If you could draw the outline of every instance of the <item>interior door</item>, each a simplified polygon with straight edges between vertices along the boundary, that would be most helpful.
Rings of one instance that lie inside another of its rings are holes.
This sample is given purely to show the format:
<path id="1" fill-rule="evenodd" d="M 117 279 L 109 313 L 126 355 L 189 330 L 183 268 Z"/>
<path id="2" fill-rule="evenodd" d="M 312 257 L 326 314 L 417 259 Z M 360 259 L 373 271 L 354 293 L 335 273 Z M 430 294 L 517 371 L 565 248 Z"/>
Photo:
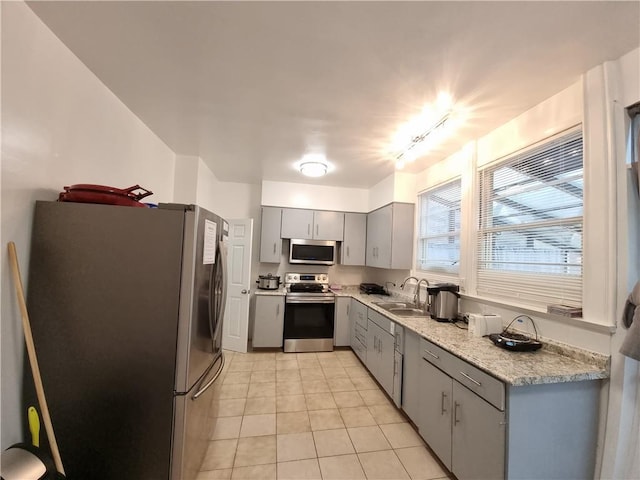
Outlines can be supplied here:
<path id="1" fill-rule="evenodd" d="M 227 282 L 227 306 L 223 323 L 223 334 L 222 345 L 224 349 L 240 352 L 247 352 L 249 313 L 252 235 L 253 231 L 253 219 L 237 219 L 229 221 L 229 236 L 227 242 L 227 269 L 228 273 Z"/>

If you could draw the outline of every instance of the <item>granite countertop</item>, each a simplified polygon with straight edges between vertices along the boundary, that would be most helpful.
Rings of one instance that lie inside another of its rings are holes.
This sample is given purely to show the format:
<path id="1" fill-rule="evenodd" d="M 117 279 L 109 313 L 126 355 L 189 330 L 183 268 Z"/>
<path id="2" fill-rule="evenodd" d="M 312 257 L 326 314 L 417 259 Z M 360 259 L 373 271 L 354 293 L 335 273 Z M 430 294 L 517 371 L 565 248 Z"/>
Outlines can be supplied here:
<path id="1" fill-rule="evenodd" d="M 496 347 L 488 338 L 470 336 L 466 328 L 462 328 L 457 324 L 436 322 L 427 317 L 398 317 L 372 303 L 394 298 L 362 294 L 356 289 L 344 288 L 334 293 L 338 296 L 348 296 L 356 299 L 390 319 L 462 359 L 510 385 L 517 386 L 604 379 L 609 377 L 609 357 L 543 339 L 543 348 L 534 352 L 514 352 Z"/>

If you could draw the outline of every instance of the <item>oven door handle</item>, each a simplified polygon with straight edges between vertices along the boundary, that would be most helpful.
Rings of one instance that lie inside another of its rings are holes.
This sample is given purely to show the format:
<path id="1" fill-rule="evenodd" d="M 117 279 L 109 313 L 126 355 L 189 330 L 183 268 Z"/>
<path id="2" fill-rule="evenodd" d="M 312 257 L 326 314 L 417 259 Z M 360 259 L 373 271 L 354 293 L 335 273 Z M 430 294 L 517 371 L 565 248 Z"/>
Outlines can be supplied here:
<path id="1" fill-rule="evenodd" d="M 291 297 L 286 297 L 286 303 L 291 304 L 332 304 L 336 302 L 334 297 Z"/>

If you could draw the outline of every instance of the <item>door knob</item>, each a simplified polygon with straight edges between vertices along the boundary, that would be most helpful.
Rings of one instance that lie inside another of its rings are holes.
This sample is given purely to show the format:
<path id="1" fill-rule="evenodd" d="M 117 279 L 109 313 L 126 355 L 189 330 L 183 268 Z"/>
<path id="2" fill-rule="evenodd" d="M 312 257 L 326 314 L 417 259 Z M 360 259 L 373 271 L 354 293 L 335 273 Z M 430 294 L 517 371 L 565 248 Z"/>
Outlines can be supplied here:
<path id="1" fill-rule="evenodd" d="M 248 294 L 249 292 L 249 290 L 243 289 L 242 291 L 241 289 L 241 294 Z"/>

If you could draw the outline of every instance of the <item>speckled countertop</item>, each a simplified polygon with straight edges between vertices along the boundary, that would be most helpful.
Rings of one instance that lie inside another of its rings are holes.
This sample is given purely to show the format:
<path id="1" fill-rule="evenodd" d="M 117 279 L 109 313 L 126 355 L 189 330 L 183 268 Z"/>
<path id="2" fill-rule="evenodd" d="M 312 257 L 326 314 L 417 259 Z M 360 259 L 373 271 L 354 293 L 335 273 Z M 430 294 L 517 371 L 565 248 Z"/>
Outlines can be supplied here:
<path id="1" fill-rule="evenodd" d="M 545 340 L 543 348 L 535 352 L 513 352 L 498 348 L 487 338 L 474 337 L 469 335 L 467 330 L 454 324 L 437 322 L 428 318 L 398 317 L 372 303 L 391 298 L 362 294 L 355 288 L 346 288 L 335 292 L 337 296 L 348 296 L 354 298 L 406 328 L 497 378 L 512 386 L 518 386 L 604 379 L 609 377 L 609 357 Z"/>

